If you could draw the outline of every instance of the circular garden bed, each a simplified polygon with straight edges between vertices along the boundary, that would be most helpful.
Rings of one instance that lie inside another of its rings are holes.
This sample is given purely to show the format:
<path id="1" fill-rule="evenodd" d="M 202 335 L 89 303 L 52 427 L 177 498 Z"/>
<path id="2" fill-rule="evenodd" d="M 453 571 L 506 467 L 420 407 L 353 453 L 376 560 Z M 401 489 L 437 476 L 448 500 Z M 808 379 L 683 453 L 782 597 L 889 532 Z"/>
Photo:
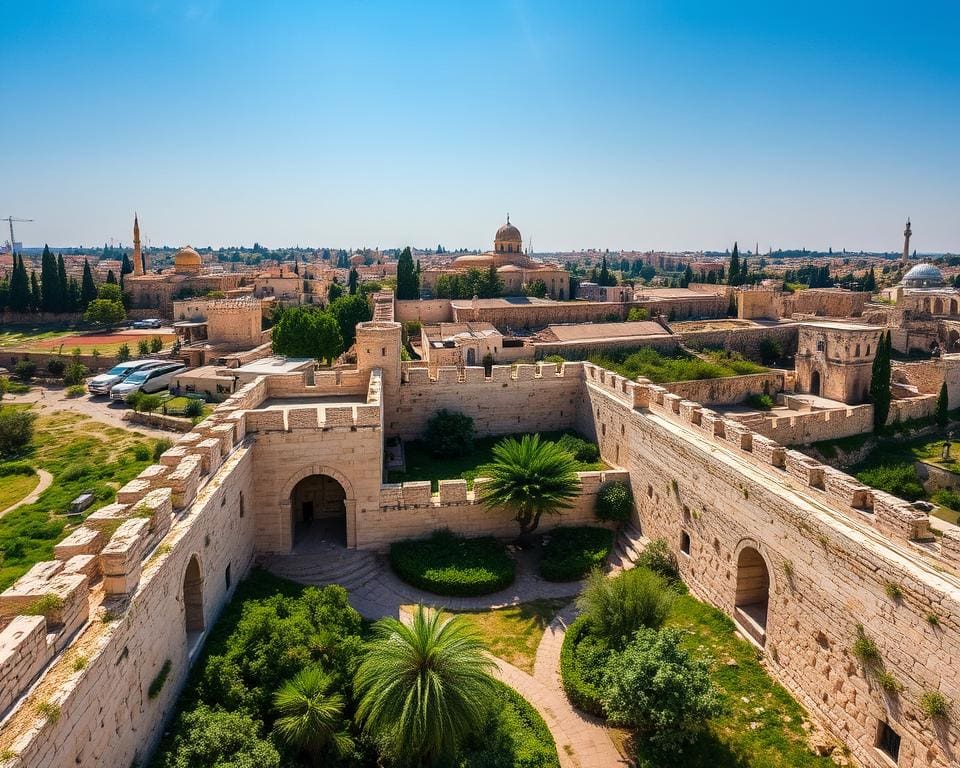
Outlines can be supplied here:
<path id="1" fill-rule="evenodd" d="M 443 596 L 479 596 L 502 590 L 513 582 L 515 575 L 515 564 L 503 545 L 492 537 L 464 538 L 447 531 L 436 531 L 429 538 L 396 542 L 390 547 L 390 563 L 394 571 L 401 579 L 414 586 Z"/>

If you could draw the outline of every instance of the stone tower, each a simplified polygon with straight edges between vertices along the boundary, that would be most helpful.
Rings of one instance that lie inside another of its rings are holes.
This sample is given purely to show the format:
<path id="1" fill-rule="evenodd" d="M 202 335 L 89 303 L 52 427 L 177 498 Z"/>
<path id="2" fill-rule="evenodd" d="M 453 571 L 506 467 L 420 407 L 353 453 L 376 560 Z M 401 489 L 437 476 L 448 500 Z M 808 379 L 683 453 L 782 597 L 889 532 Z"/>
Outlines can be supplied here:
<path id="1" fill-rule="evenodd" d="M 357 368 L 362 371 L 369 371 L 375 368 L 380 368 L 382 372 L 383 401 L 395 408 L 398 401 L 401 376 L 401 323 L 386 321 L 371 321 L 358 324 L 356 340 Z"/>
<path id="2" fill-rule="evenodd" d="M 143 261 L 141 249 L 140 233 L 137 214 L 135 213 L 133 232 L 134 251 L 133 258 L 133 267 L 135 276 L 142 276 L 144 273 Z"/>
<path id="3" fill-rule="evenodd" d="M 910 219 L 908 218 L 904 232 L 904 243 L 902 260 L 902 264 L 905 266 L 909 263 L 910 253 L 909 245 L 912 232 Z"/>

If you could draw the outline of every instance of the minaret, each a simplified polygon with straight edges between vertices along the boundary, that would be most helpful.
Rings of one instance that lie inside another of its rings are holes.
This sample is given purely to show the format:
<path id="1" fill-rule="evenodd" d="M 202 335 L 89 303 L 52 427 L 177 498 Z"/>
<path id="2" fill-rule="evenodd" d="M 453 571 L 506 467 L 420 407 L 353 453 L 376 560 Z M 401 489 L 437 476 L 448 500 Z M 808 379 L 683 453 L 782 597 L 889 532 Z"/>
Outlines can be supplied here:
<path id="1" fill-rule="evenodd" d="M 904 242 L 902 262 L 903 266 L 907 266 L 910 256 L 909 244 L 912 233 L 910 220 L 908 217 L 904 233 Z"/>
<path id="2" fill-rule="evenodd" d="M 135 214 L 133 233 L 134 244 L 133 265 L 135 276 L 142 276 L 144 272 L 143 262 L 141 249 L 140 232 L 137 214 Z"/>

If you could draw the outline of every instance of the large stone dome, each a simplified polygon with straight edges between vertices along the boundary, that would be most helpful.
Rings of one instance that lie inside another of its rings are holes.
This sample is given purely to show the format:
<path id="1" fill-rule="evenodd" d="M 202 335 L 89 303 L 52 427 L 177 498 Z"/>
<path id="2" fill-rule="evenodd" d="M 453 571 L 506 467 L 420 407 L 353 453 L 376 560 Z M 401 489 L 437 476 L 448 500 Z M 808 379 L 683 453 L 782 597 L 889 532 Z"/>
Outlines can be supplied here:
<path id="1" fill-rule="evenodd" d="M 179 250 L 174 257 L 174 270 L 178 273 L 197 273 L 201 270 L 202 260 L 198 252 L 189 245 L 187 245 Z"/>
<path id="2" fill-rule="evenodd" d="M 944 286 L 945 282 L 941 272 L 935 265 L 928 263 L 920 263 L 911 268 L 906 274 L 902 281 L 902 285 L 907 288 L 939 288 Z"/>
<path id="3" fill-rule="evenodd" d="M 511 242 L 516 243 L 522 243 L 522 237 L 520 232 L 515 226 L 510 223 L 508 218 L 507 223 L 503 225 L 498 229 L 495 237 L 495 241 Z"/>

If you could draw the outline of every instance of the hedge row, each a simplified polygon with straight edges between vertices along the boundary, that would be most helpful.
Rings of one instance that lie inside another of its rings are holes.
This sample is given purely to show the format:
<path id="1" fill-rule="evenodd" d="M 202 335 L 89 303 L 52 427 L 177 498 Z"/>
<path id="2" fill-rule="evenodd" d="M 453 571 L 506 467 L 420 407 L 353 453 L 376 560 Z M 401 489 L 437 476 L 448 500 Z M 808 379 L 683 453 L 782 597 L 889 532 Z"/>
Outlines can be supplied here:
<path id="1" fill-rule="evenodd" d="M 503 546 L 492 537 L 464 538 L 444 530 L 435 532 L 426 539 L 400 541 L 392 544 L 390 550 L 390 562 L 395 573 L 402 579 L 413 586 L 444 596 L 476 596 L 488 594 L 506 588 L 514 581 L 515 565 Z"/>
<path id="2" fill-rule="evenodd" d="M 613 531 L 597 527 L 584 526 L 580 527 L 559 527 L 548 534 L 548 542 L 544 548 L 539 568 L 540 575 L 546 580 L 559 582 L 576 580 L 582 578 L 593 568 L 602 565 L 608 556 L 612 547 L 614 538 Z"/>
<path id="3" fill-rule="evenodd" d="M 567 697 L 574 706 L 584 712 L 600 717 L 605 715 L 600 697 L 600 692 L 596 686 L 583 679 L 577 654 L 577 646 L 588 633 L 590 628 L 586 617 L 580 615 L 567 629 L 562 646 L 560 662 L 561 681 Z"/>

